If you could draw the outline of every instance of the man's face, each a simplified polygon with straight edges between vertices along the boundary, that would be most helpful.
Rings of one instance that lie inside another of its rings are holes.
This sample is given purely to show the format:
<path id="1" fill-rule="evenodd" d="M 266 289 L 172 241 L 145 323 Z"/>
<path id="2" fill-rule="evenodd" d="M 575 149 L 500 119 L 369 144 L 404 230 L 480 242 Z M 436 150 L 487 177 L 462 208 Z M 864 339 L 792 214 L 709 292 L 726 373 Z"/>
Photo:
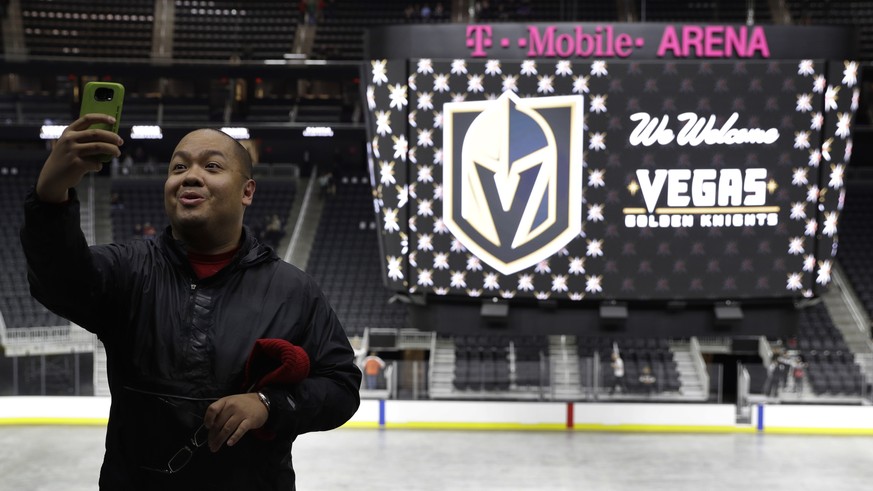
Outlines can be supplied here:
<path id="1" fill-rule="evenodd" d="M 189 232 L 197 230 L 214 234 L 229 233 L 240 229 L 245 208 L 251 204 L 255 186 L 253 181 L 246 176 L 233 147 L 235 143 L 216 131 L 198 130 L 187 135 L 178 144 L 171 159 L 165 184 L 165 209 L 174 231 Z"/>

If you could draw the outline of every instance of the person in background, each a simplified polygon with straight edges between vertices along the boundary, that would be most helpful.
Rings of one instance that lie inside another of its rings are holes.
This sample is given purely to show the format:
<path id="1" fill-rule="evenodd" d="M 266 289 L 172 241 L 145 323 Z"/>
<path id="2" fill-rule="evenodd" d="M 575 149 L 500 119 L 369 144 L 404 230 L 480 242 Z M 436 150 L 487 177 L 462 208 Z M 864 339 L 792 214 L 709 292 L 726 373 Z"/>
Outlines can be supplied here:
<path id="1" fill-rule="evenodd" d="M 657 382 L 656 378 L 652 372 L 651 367 L 647 365 L 643 367 L 643 368 L 641 373 L 639 377 L 639 381 L 642 386 L 646 392 L 649 397 L 655 392 L 656 381 Z"/>
<path id="2" fill-rule="evenodd" d="M 620 388 L 623 393 L 627 393 L 627 386 L 626 388 L 624 363 L 618 351 L 613 351 L 611 358 L 611 366 L 613 370 L 613 383 L 610 389 L 610 395 L 614 394 L 616 388 Z"/>
<path id="3" fill-rule="evenodd" d="M 370 352 L 369 356 L 364 359 L 363 364 L 365 376 L 366 389 L 371 390 L 379 389 L 379 379 L 385 367 L 385 362 L 373 352 Z"/>

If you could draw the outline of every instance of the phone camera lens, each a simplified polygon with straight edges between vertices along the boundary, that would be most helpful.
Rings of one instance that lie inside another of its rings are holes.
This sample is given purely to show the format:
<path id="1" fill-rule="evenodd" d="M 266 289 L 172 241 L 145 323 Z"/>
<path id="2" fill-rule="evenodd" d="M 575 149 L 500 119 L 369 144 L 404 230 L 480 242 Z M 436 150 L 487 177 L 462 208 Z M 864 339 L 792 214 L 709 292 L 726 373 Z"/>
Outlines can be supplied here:
<path id="1" fill-rule="evenodd" d="M 114 90 L 110 88 L 105 87 L 101 87 L 96 89 L 95 94 L 95 99 L 98 101 L 111 101 L 114 94 Z"/>

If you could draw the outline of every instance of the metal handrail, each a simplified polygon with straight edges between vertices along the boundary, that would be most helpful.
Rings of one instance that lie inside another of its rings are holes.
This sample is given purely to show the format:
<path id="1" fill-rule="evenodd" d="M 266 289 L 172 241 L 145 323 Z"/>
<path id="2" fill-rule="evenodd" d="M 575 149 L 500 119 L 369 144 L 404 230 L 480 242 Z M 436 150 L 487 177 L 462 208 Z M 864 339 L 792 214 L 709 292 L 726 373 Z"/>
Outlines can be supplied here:
<path id="1" fill-rule="evenodd" d="M 842 268 L 838 265 L 832 270 L 832 279 L 834 283 L 838 288 L 845 305 L 847 306 L 858 330 L 865 335 L 866 339 L 865 343 L 868 349 L 868 354 L 873 354 L 873 341 L 869 340 L 870 334 L 869 330 L 870 326 L 870 322 L 866 315 L 858 304 L 856 298 L 850 292 L 850 287 L 844 278 Z"/>
<path id="2" fill-rule="evenodd" d="M 300 240 L 300 236 L 302 233 L 304 222 L 308 213 L 308 209 L 312 198 L 313 190 L 317 182 L 318 167 L 314 166 L 310 175 L 310 179 L 303 199 L 303 203 L 299 212 L 289 245 L 283 258 L 285 262 L 291 263 L 291 260 Z M 298 265 L 302 268 L 306 265 Z"/>
<path id="3" fill-rule="evenodd" d="M 710 379 L 697 337 L 693 336 L 690 339 L 689 349 L 691 358 L 705 394 L 709 394 Z"/>

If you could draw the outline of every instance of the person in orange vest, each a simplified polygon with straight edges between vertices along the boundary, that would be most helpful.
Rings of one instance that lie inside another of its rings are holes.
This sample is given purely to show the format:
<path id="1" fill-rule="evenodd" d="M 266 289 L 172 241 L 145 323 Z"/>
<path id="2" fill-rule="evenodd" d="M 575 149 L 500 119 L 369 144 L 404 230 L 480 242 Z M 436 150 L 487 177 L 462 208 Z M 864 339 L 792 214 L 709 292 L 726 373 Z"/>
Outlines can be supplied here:
<path id="1" fill-rule="evenodd" d="M 374 390 L 378 388 L 378 380 L 386 363 L 373 352 L 371 352 L 369 356 L 364 359 L 363 363 L 366 385 L 366 389 L 370 390 Z"/>

